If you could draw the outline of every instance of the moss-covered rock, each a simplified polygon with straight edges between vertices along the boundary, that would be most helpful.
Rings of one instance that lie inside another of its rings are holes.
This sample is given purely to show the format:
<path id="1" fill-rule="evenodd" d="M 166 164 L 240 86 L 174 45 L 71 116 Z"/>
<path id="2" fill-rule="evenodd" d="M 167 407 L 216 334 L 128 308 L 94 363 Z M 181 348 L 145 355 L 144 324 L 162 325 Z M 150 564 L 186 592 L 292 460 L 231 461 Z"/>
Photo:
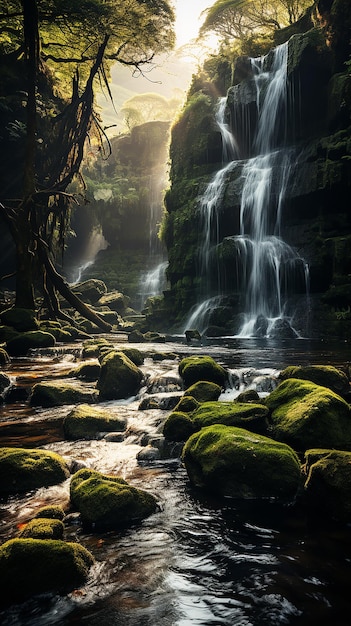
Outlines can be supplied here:
<path id="1" fill-rule="evenodd" d="M 41 323 L 40 328 L 43 332 L 47 332 L 54 336 L 55 340 L 59 342 L 66 343 L 68 343 L 72 341 L 72 334 L 66 330 L 59 327 L 54 327 L 50 325 Z"/>
<path id="2" fill-rule="evenodd" d="M 260 404 L 231 402 L 206 402 L 201 404 L 192 415 L 195 428 L 198 430 L 203 427 L 221 423 L 228 426 L 237 426 L 255 432 L 264 433 L 266 429 L 266 419 L 269 413 L 268 408 Z"/>
<path id="3" fill-rule="evenodd" d="M 10 358 L 8 354 L 5 349 L 0 347 L 0 366 L 5 366 L 9 364 L 10 362 Z"/>
<path id="4" fill-rule="evenodd" d="M 1 397 L 4 392 L 4 391 L 10 387 L 11 383 L 11 381 L 7 374 L 0 372 L 0 395 Z"/>
<path id="5" fill-rule="evenodd" d="M 31 519 L 21 530 L 18 536 L 22 538 L 45 539 L 62 539 L 64 532 L 64 526 L 61 520 L 49 518 L 42 518 Z"/>
<path id="6" fill-rule="evenodd" d="M 185 413 L 191 413 L 197 409 L 200 405 L 200 402 L 190 395 L 183 395 L 180 399 L 179 401 L 174 408 L 175 411 L 179 411 Z"/>
<path id="7" fill-rule="evenodd" d="M 190 437 L 183 448 L 183 460 L 191 482 L 196 487 L 206 488 L 224 496 L 247 499 L 256 498 L 273 498 L 285 501 L 292 501 L 296 496 L 301 484 L 301 474 L 300 465 L 297 455 L 289 446 L 260 435 L 253 434 L 244 429 L 220 425 L 205 427 Z"/>
<path id="8" fill-rule="evenodd" d="M 124 431 L 126 427 L 126 418 L 111 414 L 111 409 L 106 409 L 99 407 L 86 404 L 77 405 L 65 418 L 63 424 L 65 437 L 72 440 L 87 439 L 93 439 L 97 437 L 99 433 L 104 432 Z"/>
<path id="9" fill-rule="evenodd" d="M 70 375 L 83 380 L 90 382 L 97 381 L 100 375 L 101 367 L 99 361 L 96 359 L 95 361 L 91 361 L 87 363 L 82 363 L 76 368 L 71 370 Z"/>
<path id="10" fill-rule="evenodd" d="M 188 395 L 193 397 L 199 402 L 217 401 L 222 391 L 221 386 L 215 383 L 206 381 L 199 381 L 188 387 L 184 394 L 185 396 Z"/>
<path id="11" fill-rule="evenodd" d="M 144 362 L 144 356 L 142 352 L 136 348 L 128 347 L 120 349 L 122 353 L 123 352 L 136 366 L 141 366 Z"/>
<path id="12" fill-rule="evenodd" d="M 69 477 L 70 473 L 67 464 L 62 457 L 55 453 L 50 451 L 34 449 L 11 448 L 10 447 L 0 448 L 0 494 L 5 495 L 14 493 L 23 492 L 60 483 Z"/>
<path id="13" fill-rule="evenodd" d="M 289 378 L 283 382 L 266 398 L 265 402 L 271 413 L 269 431 L 275 439 L 286 442 L 296 450 L 301 452 L 313 447 L 347 449 L 351 448 L 351 409 L 345 400 L 329 389 L 308 381 Z"/>
<path id="14" fill-rule="evenodd" d="M 38 511 L 37 512 L 34 517 L 36 518 L 57 519 L 62 521 L 65 517 L 65 513 L 63 509 L 60 505 L 48 505 L 43 507 Z"/>
<path id="15" fill-rule="evenodd" d="M 32 349 L 51 347 L 55 345 L 56 341 L 53 335 L 48 332 L 38 330 L 36 331 L 31 331 L 20 334 L 13 338 L 8 340 L 6 344 L 6 349 L 9 355 L 13 357 L 20 356 L 25 356 L 31 348 Z"/>
<path id="16" fill-rule="evenodd" d="M 72 505 L 80 512 L 84 522 L 95 529 L 123 525 L 140 520 L 155 512 L 157 505 L 155 497 L 146 491 L 133 487 L 121 478 L 102 474 L 93 470 L 81 469 L 72 477 L 70 491 Z"/>
<path id="17" fill-rule="evenodd" d="M 140 369 L 122 352 L 111 352 L 101 361 L 101 370 L 99 379 L 97 385 L 100 399 L 108 400 L 126 398 L 136 394 L 139 389 L 143 375 Z"/>
<path id="18" fill-rule="evenodd" d="M 30 398 L 30 404 L 33 406 L 40 406 L 47 407 L 60 406 L 68 404 L 87 403 L 92 403 L 98 400 L 98 395 L 95 389 L 88 388 L 76 381 L 73 382 L 69 381 L 56 381 L 52 382 L 43 382 L 34 384 Z"/>
<path id="19" fill-rule="evenodd" d="M 104 282 L 100 280 L 96 279 L 90 279 L 76 284 L 71 290 L 77 295 L 85 302 L 92 304 L 94 304 L 98 302 L 102 296 L 106 294 L 107 288 Z"/>
<path id="20" fill-rule="evenodd" d="M 98 305 L 104 306 L 108 306 L 112 310 L 123 316 L 125 313 L 127 307 L 129 306 L 130 300 L 129 298 L 121 293 L 116 291 L 112 291 L 107 293 L 99 298 Z"/>
<path id="21" fill-rule="evenodd" d="M 346 395 L 350 390 L 350 385 L 347 377 L 345 373 L 332 366 L 316 365 L 311 365 L 309 366 L 290 366 L 281 371 L 279 375 L 279 379 L 284 380 L 291 378 L 307 380 L 328 388 L 340 395 Z"/>
<path id="22" fill-rule="evenodd" d="M 227 379 L 227 373 L 224 368 L 215 361 L 212 357 L 205 355 L 193 356 L 186 357 L 179 363 L 179 373 L 184 382 L 185 387 L 187 388 L 197 382 L 202 381 L 212 382 L 222 387 L 223 387 Z"/>
<path id="23" fill-rule="evenodd" d="M 6 325 L 0 325 L 0 342 L 3 343 L 15 337 L 19 334 L 18 331 L 14 330 L 13 328 Z"/>
<path id="24" fill-rule="evenodd" d="M 196 431 L 192 418 L 186 413 L 178 410 L 172 412 L 167 418 L 164 424 L 163 429 L 163 433 L 165 438 L 169 441 L 176 441 L 178 442 L 185 441 Z"/>
<path id="25" fill-rule="evenodd" d="M 39 325 L 36 315 L 35 311 L 31 309 L 26 309 L 14 306 L 5 310 L 0 313 L 0 318 L 3 325 L 11 327 L 19 332 L 24 332 L 38 329 Z"/>
<path id="26" fill-rule="evenodd" d="M 351 522 L 351 452 L 334 450 L 316 449 L 306 450 L 305 457 L 306 463 L 304 468 L 307 476 L 305 484 L 306 504 L 319 514 L 322 512 L 325 517 L 339 521 L 349 523 Z"/>
<path id="27" fill-rule="evenodd" d="M 0 567 L 1 603 L 7 605 L 13 602 L 20 602 L 36 594 L 46 592 L 65 593 L 84 583 L 88 577 L 90 568 L 94 562 L 94 558 L 89 551 L 77 543 L 66 542 L 58 540 L 22 539 L 12 539 L 0 546 Z"/>

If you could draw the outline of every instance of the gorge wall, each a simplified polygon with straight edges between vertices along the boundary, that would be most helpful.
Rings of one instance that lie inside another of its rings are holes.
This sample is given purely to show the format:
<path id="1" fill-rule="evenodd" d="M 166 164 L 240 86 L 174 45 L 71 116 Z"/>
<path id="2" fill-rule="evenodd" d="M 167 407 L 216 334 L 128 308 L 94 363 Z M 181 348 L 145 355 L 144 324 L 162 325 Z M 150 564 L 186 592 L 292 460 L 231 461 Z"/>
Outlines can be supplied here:
<path id="1" fill-rule="evenodd" d="M 294 34 L 292 27 L 278 33 L 277 45 L 288 39 L 287 84 L 288 98 L 282 124 L 277 124 L 276 146 L 292 146 L 293 152 L 280 216 L 279 237 L 307 263 L 309 270 L 308 295 L 303 279 L 297 278 L 294 288 L 289 288 L 285 295 L 293 326 L 299 336 L 351 338 L 351 214 L 349 200 L 351 180 L 351 106 L 350 41 L 351 15 L 346 0 L 325 0 L 316 3 L 308 19 L 297 25 Z M 254 133 L 257 122 L 257 92 L 253 78 L 252 63 L 245 57 L 236 61 L 232 84 L 227 93 L 225 120 L 240 146 L 235 165 L 227 173 L 217 213 L 216 270 L 200 268 L 201 199 L 215 173 L 222 167 L 222 136 L 215 118 L 215 110 L 218 102 L 214 90 L 207 84 L 190 93 L 181 118 L 173 127 L 171 147 L 171 186 L 166 196 L 167 212 L 162 231 L 169 257 L 168 276 L 171 287 L 164 295 L 164 310 L 171 324 L 182 326 L 193 306 L 201 301 L 207 284 L 207 295 L 221 294 L 220 300 L 216 300 L 208 318 L 209 333 L 237 334 L 241 325 L 246 295 L 238 278 L 237 251 L 233 251 L 232 240 L 240 235 L 242 203 L 243 169 L 245 165 L 245 138 L 239 134 L 245 128 Z M 205 275 L 219 273 L 216 292 L 216 277 Z M 241 121 L 238 125 L 238 106 Z"/>

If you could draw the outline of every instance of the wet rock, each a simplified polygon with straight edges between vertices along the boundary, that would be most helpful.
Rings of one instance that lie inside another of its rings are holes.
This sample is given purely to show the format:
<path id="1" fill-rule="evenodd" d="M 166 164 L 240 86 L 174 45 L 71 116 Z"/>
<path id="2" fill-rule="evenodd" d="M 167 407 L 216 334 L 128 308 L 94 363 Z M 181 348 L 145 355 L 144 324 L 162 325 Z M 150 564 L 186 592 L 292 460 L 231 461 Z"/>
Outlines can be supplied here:
<path id="1" fill-rule="evenodd" d="M 50 518 L 37 518 L 30 520 L 20 532 L 19 537 L 23 538 L 42 539 L 62 539 L 64 532 L 64 526 L 61 520 Z"/>
<path id="2" fill-rule="evenodd" d="M 266 419 L 269 412 L 267 408 L 261 404 L 233 402 L 207 402 L 200 405 L 192 415 L 195 431 L 203 427 L 221 423 L 228 426 L 236 426 L 247 429 L 252 432 L 264 433 L 266 430 Z"/>
<path id="3" fill-rule="evenodd" d="M 96 529 L 108 527 L 114 527 L 131 523 L 143 519 L 156 511 L 157 503 L 153 495 L 143 490 L 134 487 L 121 478 L 102 474 L 93 470 L 86 469 L 78 472 L 72 477 L 70 489 L 71 500 L 73 507 L 80 511 L 83 522 Z"/>
<path id="4" fill-rule="evenodd" d="M 260 403 L 260 398 L 258 393 L 257 390 L 253 389 L 247 389 L 242 392 L 237 396 L 236 401 L 242 403 Z"/>
<path id="5" fill-rule="evenodd" d="M 109 432 L 124 431 L 126 427 L 126 419 L 112 413 L 110 409 L 103 408 L 86 404 L 82 404 L 75 407 L 65 418 L 63 423 L 64 433 L 66 438 L 71 440 L 88 439 L 93 439 L 98 438 L 99 433 L 104 432 Z"/>
<path id="6" fill-rule="evenodd" d="M 22 539 L 12 539 L 0 546 L 0 558 L 1 604 L 6 605 L 16 602 L 21 602 L 35 594 L 47 592 L 62 593 L 67 593 L 83 583 L 87 580 L 90 568 L 94 564 L 94 559 L 90 552 L 77 543 L 66 542 L 58 540 Z"/>
<path id="7" fill-rule="evenodd" d="M 199 381 L 187 388 L 188 389 L 184 392 L 184 396 L 191 396 L 199 402 L 203 402 L 212 401 L 218 400 L 222 390 L 221 386 L 215 383 L 206 381 Z"/>
<path id="8" fill-rule="evenodd" d="M 290 339 L 297 338 L 298 334 L 291 326 L 288 320 L 283 318 L 281 319 L 277 319 L 272 327 L 269 331 L 269 337 L 276 339 Z"/>
<path id="9" fill-rule="evenodd" d="M 23 333 L 7 341 L 6 345 L 6 349 L 9 355 L 13 357 L 26 355 L 30 349 L 45 348 L 55 346 L 56 341 L 53 335 L 47 332 L 36 330 L 38 331 L 31 331 Z"/>
<path id="10" fill-rule="evenodd" d="M 186 413 L 191 413 L 193 412 L 200 406 L 200 402 L 191 395 L 186 395 L 184 394 L 180 399 L 176 406 L 174 407 L 176 412 L 177 411 L 178 411 Z"/>
<path id="11" fill-rule="evenodd" d="M 99 393 L 99 398 L 105 400 L 126 398 L 136 394 L 140 387 L 143 376 L 142 372 L 123 352 L 111 352 L 101 361 L 101 371 L 97 386 Z"/>
<path id="12" fill-rule="evenodd" d="M 144 336 L 142 332 L 136 329 L 133 329 L 128 335 L 128 341 L 131 343 L 142 343 L 146 341 L 145 337 Z"/>
<path id="13" fill-rule="evenodd" d="M 280 501 L 289 502 L 294 500 L 301 484 L 301 473 L 299 460 L 295 452 L 288 446 L 263 436 L 254 434 L 244 429 L 220 425 L 210 426 L 191 436 L 185 444 L 182 457 L 190 480 L 194 486 L 211 490 L 220 495 L 246 499 L 257 498 L 273 498 Z"/>
<path id="14" fill-rule="evenodd" d="M 0 366 L 3 366 L 1 367 L 8 365 L 10 362 L 10 358 L 8 354 L 5 349 L 0 347 Z"/>
<path id="15" fill-rule="evenodd" d="M 128 307 L 130 302 L 130 298 L 121 293 L 116 291 L 112 291 L 107 293 L 99 298 L 98 305 L 104 306 L 108 306 L 111 310 L 116 312 L 123 317 Z"/>
<path id="16" fill-rule="evenodd" d="M 5 374 L 6 373 L 0 372 L 0 396 L 3 396 L 4 392 L 11 386 L 11 382 L 10 378 Z"/>
<path id="17" fill-rule="evenodd" d="M 148 445 L 140 450 L 138 454 L 137 453 L 137 458 L 138 462 L 142 464 L 146 464 L 161 459 L 161 454 L 159 449 L 150 445 Z"/>
<path id="18" fill-rule="evenodd" d="M 26 309 L 14 306 L 1 312 L 0 315 L 1 323 L 14 329 L 19 332 L 24 332 L 28 331 L 37 330 L 39 326 L 35 311 L 31 309 Z"/>
<path id="19" fill-rule="evenodd" d="M 185 337 L 188 345 L 195 341 L 196 342 L 198 343 L 201 342 L 201 335 L 197 329 L 189 329 L 185 331 Z"/>
<path id="20" fill-rule="evenodd" d="M 97 359 L 96 361 L 87 363 L 83 363 L 76 368 L 71 370 L 70 375 L 71 376 L 85 380 L 89 382 L 97 381 L 99 377 L 101 369 L 100 363 Z"/>
<path id="21" fill-rule="evenodd" d="M 63 520 L 65 516 L 65 513 L 63 509 L 60 505 L 48 505 L 44 507 L 43 507 L 35 514 L 34 518 L 39 518 L 54 519 Z"/>
<path id="22" fill-rule="evenodd" d="M 270 434 L 277 440 L 286 442 L 296 450 L 301 452 L 313 447 L 345 449 L 351 449 L 351 408 L 343 398 L 327 388 L 308 381 L 289 378 L 283 382 L 264 400 L 271 413 L 269 429 Z"/>
<path id="23" fill-rule="evenodd" d="M 344 451 L 316 449 L 311 449 L 306 451 L 305 455 L 306 463 L 304 468 L 307 476 L 304 488 L 306 497 L 305 500 L 308 507 L 320 515 L 322 513 L 325 517 L 345 523 L 351 523 L 351 452 Z"/>
<path id="24" fill-rule="evenodd" d="M 18 332 L 12 328 L 6 325 L 0 325 L 0 341 L 1 343 L 6 342 L 10 339 L 14 338 L 14 337 L 18 336 Z"/>
<path id="25" fill-rule="evenodd" d="M 88 303 L 93 304 L 97 303 L 103 295 L 107 293 L 107 288 L 104 282 L 100 280 L 96 279 L 90 279 L 77 284 L 72 288 L 73 293 L 79 296 L 83 301 Z"/>
<path id="26" fill-rule="evenodd" d="M 137 366 L 141 366 L 144 362 L 144 356 L 142 352 L 136 348 L 128 347 L 126 348 L 122 348 L 121 351 Z"/>
<path id="27" fill-rule="evenodd" d="M 184 442 L 194 433 L 196 429 L 194 425 L 193 421 L 190 415 L 184 412 L 178 411 L 173 411 L 168 417 L 165 422 L 163 429 L 163 434 L 167 441 Z"/>
<path id="28" fill-rule="evenodd" d="M 227 373 L 225 369 L 215 361 L 212 357 L 204 355 L 205 356 L 192 356 L 186 357 L 179 363 L 179 373 L 184 382 L 185 387 L 187 388 L 199 381 L 206 381 L 213 382 L 222 387 L 223 387 L 227 379 Z"/>
<path id="29" fill-rule="evenodd" d="M 57 484 L 67 479 L 70 474 L 68 466 L 64 459 L 59 455 L 49 451 L 34 449 L 11 448 L 7 447 L 0 449 L 0 494 L 4 495 L 28 491 Z"/>
<path id="30" fill-rule="evenodd" d="M 278 378 L 281 380 L 285 380 L 289 378 L 308 380 L 317 384 L 328 388 L 340 395 L 346 395 L 350 390 L 350 383 L 345 373 L 332 366 L 316 365 L 312 365 L 310 366 L 290 366 L 281 371 Z"/>
<path id="31" fill-rule="evenodd" d="M 47 407 L 60 406 L 70 404 L 92 403 L 97 401 L 98 397 L 96 390 L 85 386 L 77 382 L 66 381 L 64 382 L 57 381 L 55 382 L 42 382 L 34 385 L 30 398 L 30 404 L 33 406 L 40 406 Z"/>

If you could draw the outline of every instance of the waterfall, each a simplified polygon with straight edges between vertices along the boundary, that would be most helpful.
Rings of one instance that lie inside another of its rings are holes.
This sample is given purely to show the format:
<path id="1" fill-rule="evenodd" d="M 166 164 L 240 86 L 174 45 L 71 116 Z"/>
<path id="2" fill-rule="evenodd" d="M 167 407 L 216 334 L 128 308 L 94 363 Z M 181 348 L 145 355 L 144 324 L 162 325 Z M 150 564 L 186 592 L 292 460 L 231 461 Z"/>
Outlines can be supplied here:
<path id="1" fill-rule="evenodd" d="M 245 109 L 240 102 L 240 93 L 237 97 L 239 113 L 234 115 L 233 133 L 225 122 L 226 101 L 220 98 L 216 120 L 222 136 L 224 165 L 213 177 L 200 200 L 200 213 L 203 232 L 200 253 L 200 276 L 210 277 L 212 265 L 212 253 L 220 243 L 219 214 L 228 179 L 233 173 L 235 166 L 241 167 L 240 233 L 225 237 L 226 243 L 232 245 L 236 259 L 237 290 L 245 296 L 241 327 L 236 334 L 241 337 L 260 336 L 273 336 L 278 330 L 288 336 L 299 336 L 292 327 L 287 305 L 287 297 L 293 293 L 296 282 L 308 284 L 308 266 L 296 251 L 281 238 L 281 224 L 282 210 L 294 155 L 294 147 L 283 147 L 288 125 L 288 100 L 287 77 L 288 44 L 283 44 L 264 57 L 250 59 L 253 87 L 256 93 L 256 115 L 255 126 L 241 123 L 241 115 L 246 115 Z M 213 287 L 207 278 L 207 297 L 197 307 L 199 319 L 191 317 L 193 327 L 203 323 L 203 310 L 209 297 L 215 296 Z M 245 126 L 249 135 L 243 140 L 249 155 L 245 161 L 239 161 L 240 150 L 235 139 L 237 125 L 238 137 Z M 221 295 L 220 280 L 218 275 L 217 286 L 217 295 Z"/>
<path id="2" fill-rule="evenodd" d="M 148 297 L 149 297 L 161 294 L 164 289 L 166 289 L 167 284 L 166 271 L 168 265 L 168 261 L 163 261 L 155 267 L 150 270 L 146 271 L 142 276 L 141 281 L 141 309 Z"/>

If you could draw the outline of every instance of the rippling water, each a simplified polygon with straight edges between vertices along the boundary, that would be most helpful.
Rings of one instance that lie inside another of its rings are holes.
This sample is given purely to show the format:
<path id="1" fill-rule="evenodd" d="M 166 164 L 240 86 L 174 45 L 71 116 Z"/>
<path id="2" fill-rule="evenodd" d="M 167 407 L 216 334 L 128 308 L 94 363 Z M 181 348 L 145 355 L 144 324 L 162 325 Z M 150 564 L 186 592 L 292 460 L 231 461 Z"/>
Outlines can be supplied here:
<path id="1" fill-rule="evenodd" d="M 135 485 L 150 490 L 159 500 L 159 511 L 135 527 L 96 534 L 85 532 L 74 515 L 68 520 L 65 538 L 83 543 L 94 555 L 97 561 L 85 586 L 62 598 L 47 594 L 0 613 L 0 623 L 6 626 L 34 626 L 86 624 L 90 626 L 271 626 L 275 625 L 308 626 L 343 626 L 349 625 L 351 565 L 351 528 L 332 524 L 306 516 L 296 508 L 278 506 L 271 503 L 237 502 L 208 497 L 190 487 L 185 470 L 176 459 L 160 461 L 147 466 L 139 466 L 136 456 L 149 439 L 157 435 L 169 411 L 154 410 L 138 411 L 140 399 L 130 399 L 128 403 L 107 403 L 112 408 L 128 418 L 127 436 L 123 442 L 94 441 L 70 442 L 62 441 L 62 420 L 71 408 L 47 409 L 31 409 L 20 404 L 0 408 L 2 445 L 31 445 L 36 424 L 38 434 L 47 425 L 47 441 L 39 440 L 39 444 L 72 459 L 85 461 L 89 467 L 122 475 Z M 313 352 L 305 342 L 275 346 L 263 341 L 235 342 L 228 339 L 221 344 L 191 348 L 180 343 L 153 346 L 158 350 L 170 350 L 185 354 L 191 352 L 209 353 L 235 371 L 244 370 L 250 381 L 257 375 L 270 375 L 289 363 L 331 363 L 346 366 L 350 354 L 347 345 L 314 344 Z M 17 525 L 27 521 L 43 505 L 53 502 L 68 505 L 69 484 L 58 485 L 0 503 L 0 536 L 2 541 L 17 534 Z M 143 367 L 153 376 L 163 374 L 171 379 L 176 375 L 177 363 L 172 361 L 152 362 L 148 359 Z M 30 363 L 24 360 L 12 366 L 23 377 L 28 368 L 39 377 L 47 375 L 48 363 L 37 358 Z M 55 376 L 60 375 L 67 365 L 64 357 L 52 363 Z"/>

